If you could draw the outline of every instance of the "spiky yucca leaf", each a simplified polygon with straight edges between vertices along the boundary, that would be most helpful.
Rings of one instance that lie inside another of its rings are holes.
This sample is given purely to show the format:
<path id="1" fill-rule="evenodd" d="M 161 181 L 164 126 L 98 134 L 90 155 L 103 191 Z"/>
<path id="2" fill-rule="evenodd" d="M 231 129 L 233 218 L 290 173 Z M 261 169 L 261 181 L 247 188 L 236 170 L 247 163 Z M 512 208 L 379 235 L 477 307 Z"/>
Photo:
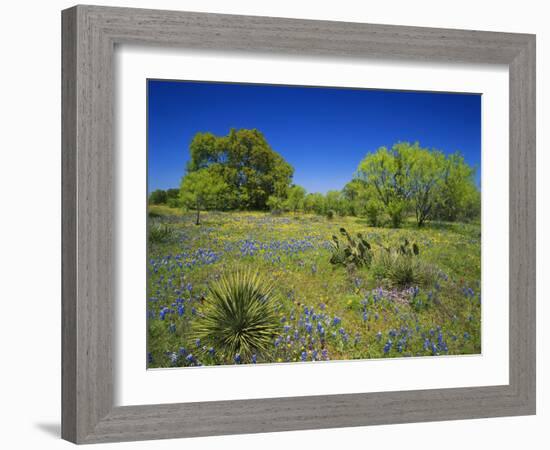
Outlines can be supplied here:
<path id="1" fill-rule="evenodd" d="M 434 267 L 411 255 L 391 251 L 389 252 L 380 252 L 375 262 L 373 269 L 374 274 L 380 278 L 384 279 L 389 286 L 393 288 L 404 288 L 414 286 L 429 286 L 434 283 L 437 275 L 436 270 Z"/>
<path id="2" fill-rule="evenodd" d="M 165 224 L 164 225 L 158 224 L 151 224 L 149 231 L 149 243 L 161 243 L 166 242 L 173 238 L 174 234 L 174 230 L 169 226 Z"/>
<path id="3" fill-rule="evenodd" d="M 260 355 L 268 354 L 274 338 L 278 329 L 278 321 L 273 305 L 273 285 L 264 281 L 257 272 L 245 271 L 236 271 L 221 278 L 210 285 L 209 291 L 194 327 L 194 333 L 196 337 L 206 344 L 215 348 L 218 353 L 223 353 L 228 360 L 239 354 L 243 361 L 249 361 L 253 354 Z"/>

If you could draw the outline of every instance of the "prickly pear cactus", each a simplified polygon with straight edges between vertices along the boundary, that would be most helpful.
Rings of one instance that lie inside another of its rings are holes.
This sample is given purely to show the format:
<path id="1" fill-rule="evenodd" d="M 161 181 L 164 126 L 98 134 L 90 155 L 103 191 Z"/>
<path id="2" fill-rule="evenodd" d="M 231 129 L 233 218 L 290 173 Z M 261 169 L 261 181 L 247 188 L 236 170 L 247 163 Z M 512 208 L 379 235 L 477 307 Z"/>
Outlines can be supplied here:
<path id="1" fill-rule="evenodd" d="M 371 246 L 369 242 L 363 238 L 362 234 L 358 233 L 356 238 L 350 235 L 345 228 L 340 228 L 340 233 L 345 239 L 345 241 L 340 241 L 337 236 L 333 236 L 331 241 L 332 251 L 332 255 L 330 261 L 332 265 L 343 265 L 349 268 L 352 267 L 354 268 L 366 266 L 367 267 L 371 265 L 373 255 Z"/>

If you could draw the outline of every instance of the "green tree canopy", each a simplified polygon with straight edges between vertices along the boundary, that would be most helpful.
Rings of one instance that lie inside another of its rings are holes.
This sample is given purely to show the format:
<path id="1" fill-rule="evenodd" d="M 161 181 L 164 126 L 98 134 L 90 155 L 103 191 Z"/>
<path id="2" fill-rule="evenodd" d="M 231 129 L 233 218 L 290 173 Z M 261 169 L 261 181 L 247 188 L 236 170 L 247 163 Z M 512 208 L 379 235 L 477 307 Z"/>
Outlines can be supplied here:
<path id="1" fill-rule="evenodd" d="M 214 166 L 229 187 L 231 195 L 228 199 L 230 207 L 242 209 L 266 209 L 268 198 L 273 195 L 281 198 L 285 198 L 293 176 L 293 167 L 287 163 L 281 155 L 272 149 L 261 132 L 255 129 L 231 129 L 227 136 L 216 136 L 211 133 L 197 133 L 190 145 L 190 158 L 187 168 L 189 173 Z"/>
<path id="2" fill-rule="evenodd" d="M 149 195 L 149 203 L 152 204 L 165 204 L 167 201 L 167 194 L 165 190 L 158 189 L 154 191 Z"/>
<path id="3" fill-rule="evenodd" d="M 304 210 L 304 200 L 306 196 L 306 190 L 302 186 L 294 185 L 288 189 L 287 198 L 285 202 L 285 208 L 296 213 L 299 210 Z"/>
<path id="4" fill-rule="evenodd" d="M 365 206 L 370 197 L 366 183 L 362 180 L 358 178 L 354 178 L 343 187 L 342 194 L 348 203 L 349 209 L 349 213 L 354 216 L 365 214 Z"/>
<path id="5" fill-rule="evenodd" d="M 476 217 L 480 212 L 480 195 L 474 184 L 474 169 L 467 164 L 458 152 L 449 156 L 445 162 L 444 170 L 437 210 L 437 215 L 444 220 L 454 221 L 460 219 L 466 219 Z"/>
<path id="6" fill-rule="evenodd" d="M 315 213 L 319 215 L 324 215 L 326 212 L 326 204 L 325 197 L 320 193 L 310 193 L 305 196 L 304 202 L 304 211 L 311 213 Z"/>
<path id="7" fill-rule="evenodd" d="M 205 168 L 189 173 L 183 178 L 180 189 L 180 202 L 189 208 L 196 210 L 196 224 L 200 225 L 200 211 L 221 208 L 223 207 L 225 201 L 224 199 L 229 189 L 228 185 L 218 171 L 214 170 L 214 167 Z"/>
<path id="8" fill-rule="evenodd" d="M 402 196 L 405 200 L 409 200 L 414 211 L 416 220 L 418 225 L 422 226 L 429 217 L 433 214 L 436 202 L 438 199 L 445 168 L 445 156 L 440 151 L 421 148 L 418 143 L 413 144 L 405 143 L 398 143 L 393 148 L 395 157 L 398 161 L 398 167 L 401 172 L 399 178 L 402 191 Z"/>
<path id="9" fill-rule="evenodd" d="M 356 178 L 362 181 L 384 207 L 394 225 L 398 227 L 407 211 L 413 211 L 419 227 L 431 218 L 443 216 L 450 220 L 456 220 L 460 211 L 464 211 L 467 202 L 472 207 L 479 197 L 473 179 L 474 170 L 467 165 L 459 154 L 452 154 L 447 159 L 442 152 L 423 148 L 417 143 L 400 142 L 394 145 L 391 150 L 381 146 L 376 152 L 368 154 L 360 163 L 356 173 Z"/>

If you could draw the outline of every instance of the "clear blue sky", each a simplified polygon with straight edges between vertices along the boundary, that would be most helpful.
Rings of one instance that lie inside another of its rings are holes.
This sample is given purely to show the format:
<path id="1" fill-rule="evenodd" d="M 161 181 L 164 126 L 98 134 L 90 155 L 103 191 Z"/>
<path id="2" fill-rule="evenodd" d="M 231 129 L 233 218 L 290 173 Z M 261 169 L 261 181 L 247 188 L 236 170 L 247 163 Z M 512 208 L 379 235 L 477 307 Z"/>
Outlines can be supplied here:
<path id="1" fill-rule="evenodd" d="M 280 86 L 152 80 L 148 80 L 148 191 L 178 187 L 189 158 L 189 145 L 196 132 L 211 132 L 217 135 L 226 135 L 231 128 L 256 128 L 262 132 L 273 149 L 282 155 L 295 168 L 294 183 L 304 186 L 308 192 L 324 192 L 334 189 L 341 189 L 350 180 L 360 161 L 370 151 L 402 141 L 419 142 L 421 146 L 438 149 L 446 153 L 461 151 L 468 163 L 477 167 L 476 179 L 479 185 L 481 150 L 481 95 L 410 92 L 379 90 Z"/>

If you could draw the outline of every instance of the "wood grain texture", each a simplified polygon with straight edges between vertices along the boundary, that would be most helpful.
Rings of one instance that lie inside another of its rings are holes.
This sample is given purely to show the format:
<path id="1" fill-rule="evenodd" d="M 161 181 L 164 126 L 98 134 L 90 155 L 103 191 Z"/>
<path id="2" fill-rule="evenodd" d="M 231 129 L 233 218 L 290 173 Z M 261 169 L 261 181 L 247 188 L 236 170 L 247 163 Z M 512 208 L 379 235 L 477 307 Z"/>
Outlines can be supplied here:
<path id="1" fill-rule="evenodd" d="M 261 432 L 529 414 L 535 413 L 535 39 L 533 35 L 381 25 L 86 6 L 77 6 L 62 12 L 62 81 L 63 85 L 62 140 L 63 205 L 62 374 L 62 437 L 73 442 L 87 443 Z M 114 196 L 113 163 L 115 159 L 113 113 L 113 46 L 121 43 L 179 47 L 191 49 L 296 55 L 303 57 L 406 59 L 420 61 L 507 64 L 510 72 L 510 384 L 502 386 L 378 393 L 371 393 L 159 405 L 113 407 L 113 331 L 114 291 L 113 228 Z"/>

